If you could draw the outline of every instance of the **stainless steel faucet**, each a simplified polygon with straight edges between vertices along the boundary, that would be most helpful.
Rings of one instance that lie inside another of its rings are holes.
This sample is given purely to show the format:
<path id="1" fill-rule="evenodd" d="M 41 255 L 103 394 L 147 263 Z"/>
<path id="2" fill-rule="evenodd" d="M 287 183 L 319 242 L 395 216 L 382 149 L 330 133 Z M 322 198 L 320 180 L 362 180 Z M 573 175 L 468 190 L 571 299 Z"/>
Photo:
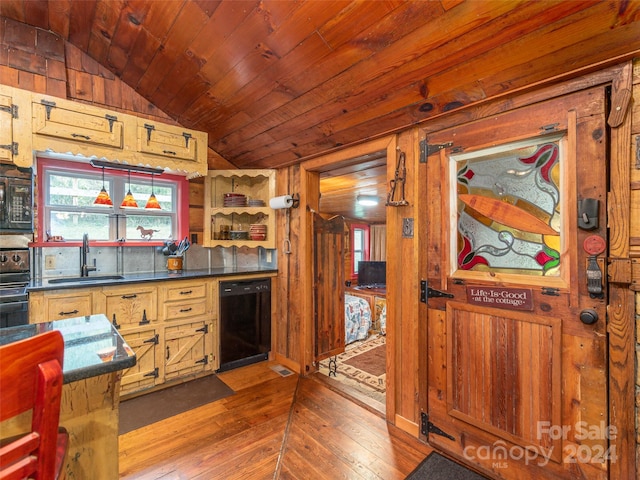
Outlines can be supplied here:
<path id="1" fill-rule="evenodd" d="M 87 277 L 90 271 L 94 271 L 97 269 L 96 264 L 96 260 L 94 257 L 93 265 L 87 265 L 89 249 L 89 242 L 88 233 L 84 233 L 83 238 L 83 243 L 81 248 L 80 263 L 80 273 L 81 277 Z"/>

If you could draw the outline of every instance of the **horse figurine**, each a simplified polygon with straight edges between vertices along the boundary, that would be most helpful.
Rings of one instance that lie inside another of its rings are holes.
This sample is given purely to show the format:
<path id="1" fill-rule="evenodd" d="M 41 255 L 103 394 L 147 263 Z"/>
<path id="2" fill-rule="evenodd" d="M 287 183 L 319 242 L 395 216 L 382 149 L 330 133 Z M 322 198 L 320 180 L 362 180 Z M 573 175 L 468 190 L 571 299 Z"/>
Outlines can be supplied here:
<path id="1" fill-rule="evenodd" d="M 146 229 L 139 225 L 138 227 L 137 225 L 137 230 L 139 230 L 143 239 L 145 238 L 148 240 L 150 240 L 155 232 L 158 232 L 159 230 L 150 229 Z"/>

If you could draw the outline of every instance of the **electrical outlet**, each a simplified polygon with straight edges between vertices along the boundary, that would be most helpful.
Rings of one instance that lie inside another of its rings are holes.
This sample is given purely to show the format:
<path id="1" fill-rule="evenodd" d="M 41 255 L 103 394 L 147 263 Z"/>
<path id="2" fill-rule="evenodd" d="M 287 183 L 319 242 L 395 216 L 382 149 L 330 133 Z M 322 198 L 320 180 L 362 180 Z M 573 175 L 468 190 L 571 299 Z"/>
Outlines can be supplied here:
<path id="1" fill-rule="evenodd" d="M 56 256 L 54 255 L 45 255 L 45 269 L 47 270 L 51 270 L 55 269 L 56 261 Z"/>

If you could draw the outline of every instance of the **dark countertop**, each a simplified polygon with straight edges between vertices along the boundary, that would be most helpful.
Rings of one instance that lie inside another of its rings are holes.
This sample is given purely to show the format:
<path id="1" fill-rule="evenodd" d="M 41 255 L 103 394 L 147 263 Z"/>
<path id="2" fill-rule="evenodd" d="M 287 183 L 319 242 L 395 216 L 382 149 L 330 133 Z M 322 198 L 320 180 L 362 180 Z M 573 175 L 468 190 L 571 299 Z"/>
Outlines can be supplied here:
<path id="1" fill-rule="evenodd" d="M 36 280 L 31 281 L 27 289 L 29 291 L 40 291 L 58 289 L 72 289 L 111 285 L 121 285 L 144 282 L 169 280 L 192 279 L 208 277 L 220 277 L 242 275 L 260 275 L 258 274 L 270 275 L 277 274 L 277 269 L 269 268 L 262 269 L 255 267 L 242 267 L 240 268 L 217 268 L 193 270 L 188 270 L 173 272 L 166 271 L 154 273 L 126 274 L 121 276 L 109 274 L 107 275 L 90 275 L 82 278 L 76 277 L 65 278 L 62 282 L 60 278 L 55 278 Z"/>
<path id="2" fill-rule="evenodd" d="M 31 337 L 52 330 L 59 330 L 62 334 L 64 341 L 64 355 L 63 376 L 65 384 L 84 379 L 129 368 L 136 364 L 136 357 L 134 352 L 125 342 L 119 333 L 112 325 L 104 314 L 79 317 L 62 320 L 0 329 L 0 345 L 6 344 Z M 100 350 L 115 347 L 115 354 L 111 360 L 103 362 L 96 352 Z"/>

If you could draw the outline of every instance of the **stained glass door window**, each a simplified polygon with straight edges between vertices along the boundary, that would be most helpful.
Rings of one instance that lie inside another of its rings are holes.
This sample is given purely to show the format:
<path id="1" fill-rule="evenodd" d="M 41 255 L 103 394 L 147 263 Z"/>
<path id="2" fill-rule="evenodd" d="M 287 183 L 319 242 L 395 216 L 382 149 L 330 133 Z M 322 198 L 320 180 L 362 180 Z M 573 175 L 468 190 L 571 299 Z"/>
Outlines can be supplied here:
<path id="1" fill-rule="evenodd" d="M 561 228 L 562 216 L 561 188 L 564 144 L 562 136 L 540 137 L 526 141 L 451 156 L 452 205 L 457 205 L 455 229 L 450 238 L 455 239 L 452 262 L 458 272 L 488 272 L 534 276 L 559 277 L 561 268 L 562 234 Z"/>

